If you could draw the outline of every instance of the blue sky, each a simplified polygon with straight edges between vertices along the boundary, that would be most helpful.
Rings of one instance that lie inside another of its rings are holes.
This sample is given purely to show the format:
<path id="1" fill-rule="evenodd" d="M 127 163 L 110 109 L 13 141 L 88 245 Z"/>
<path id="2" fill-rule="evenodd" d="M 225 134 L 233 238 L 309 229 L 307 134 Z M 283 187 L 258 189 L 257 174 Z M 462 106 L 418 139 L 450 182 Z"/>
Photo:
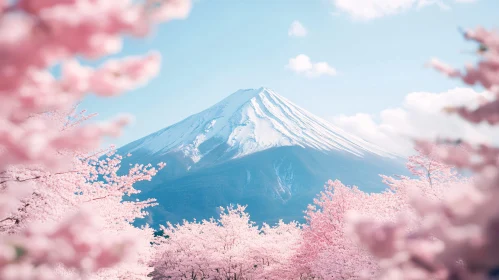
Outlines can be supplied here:
<path id="1" fill-rule="evenodd" d="M 358 17 L 351 9 L 366 11 L 366 3 L 379 1 L 391 4 L 398 2 L 414 3 L 422 0 L 325 0 L 257 0 L 253 1 L 199 0 L 194 2 L 190 16 L 185 20 L 173 21 L 162 25 L 145 40 L 126 39 L 121 56 L 142 54 L 155 49 L 162 53 L 163 63 L 160 75 L 148 85 L 116 98 L 106 99 L 87 97 L 80 107 L 99 113 L 99 119 L 108 119 L 120 113 L 129 113 L 135 116 L 136 122 L 125 130 L 123 137 L 111 141 L 119 146 L 175 123 L 214 104 L 238 89 L 247 88 L 269 87 L 314 114 L 329 119 L 339 115 L 353 115 L 357 113 L 376 114 L 388 108 L 398 108 L 410 92 L 442 92 L 460 85 L 423 66 L 431 57 L 438 57 L 445 61 L 458 66 L 476 58 L 460 51 L 474 50 L 475 45 L 465 42 L 457 31 L 457 27 L 499 27 L 499 0 L 478 0 L 471 3 L 459 3 L 455 0 L 441 1 L 448 6 L 431 5 L 397 10 L 394 14 Z M 314 62 L 325 62 L 337 71 L 336 75 L 309 76 L 296 73 L 286 67 L 290 59 L 304 53 Z M 296 19 L 308 30 L 305 37 L 291 37 L 287 34 L 291 24 Z M 340 3 L 356 3 L 364 7 L 344 6 Z"/>

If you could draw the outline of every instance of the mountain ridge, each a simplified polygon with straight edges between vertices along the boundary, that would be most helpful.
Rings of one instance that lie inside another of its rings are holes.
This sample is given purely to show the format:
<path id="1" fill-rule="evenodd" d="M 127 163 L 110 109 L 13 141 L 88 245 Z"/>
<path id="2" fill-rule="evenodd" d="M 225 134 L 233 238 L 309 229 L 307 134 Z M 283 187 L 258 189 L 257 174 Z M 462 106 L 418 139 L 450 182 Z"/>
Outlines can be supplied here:
<path id="1" fill-rule="evenodd" d="M 396 157 L 396 156 L 354 135 L 348 133 L 300 107 L 268 88 L 262 87 L 257 89 L 249 89 L 239 90 L 212 106 L 177 123 L 157 131 L 122 147 L 132 153 L 137 150 L 142 149 L 148 150 L 150 154 L 162 154 L 178 151 L 189 157 L 196 163 L 219 145 L 227 144 L 226 155 L 232 155 L 228 159 L 240 157 L 270 148 L 285 146 L 302 146 L 324 151 L 341 150 L 361 157 L 367 153 L 373 153 L 385 157 Z"/>

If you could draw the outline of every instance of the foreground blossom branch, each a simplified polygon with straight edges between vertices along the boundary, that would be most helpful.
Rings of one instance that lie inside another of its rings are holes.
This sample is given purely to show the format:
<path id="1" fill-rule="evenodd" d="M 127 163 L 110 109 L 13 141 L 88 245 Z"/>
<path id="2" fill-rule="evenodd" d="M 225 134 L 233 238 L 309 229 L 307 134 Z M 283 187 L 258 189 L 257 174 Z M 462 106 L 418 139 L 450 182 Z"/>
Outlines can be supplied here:
<path id="1" fill-rule="evenodd" d="M 432 144 L 425 141 L 418 141 L 417 146 L 425 153 L 433 152 L 442 161 L 473 172 L 475 180 L 463 185 L 458 185 L 441 200 L 429 200 L 412 195 L 412 205 L 416 210 L 420 220 L 419 227 L 411 227 L 411 222 L 401 217 L 396 222 L 386 223 L 377 223 L 357 215 L 352 217 L 352 231 L 356 233 L 360 241 L 378 258 L 382 273 L 381 279 L 487 279 L 498 276 L 499 266 L 499 203 L 499 173 L 498 148 L 486 145 L 474 146 L 464 142 L 458 145 L 440 145 L 434 149 Z M 465 73 L 434 60 L 431 64 L 437 69 L 450 77 L 460 79 L 467 84 L 482 86 L 494 95 L 493 99 L 482 102 L 477 108 L 458 107 L 445 109 L 449 112 L 458 114 L 466 120 L 474 123 L 487 122 L 492 125 L 498 124 L 499 117 L 499 33 L 480 28 L 465 32 L 465 37 L 480 44 L 479 53 L 482 60 L 475 66 L 467 65 Z"/>
<path id="2" fill-rule="evenodd" d="M 186 18 L 191 8 L 190 0 L 109 1 L 105 0 L 15 0 L 0 2 L 0 110 L 0 279 L 77 279 L 81 276 L 119 279 L 125 275 L 138 279 L 146 278 L 149 271 L 147 264 L 150 255 L 149 236 L 153 235 L 149 228 L 138 229 L 129 225 L 134 219 L 145 216 L 144 208 L 154 205 L 154 200 L 138 202 L 123 202 L 123 196 L 138 193 L 132 186 L 137 181 L 150 180 L 163 165 L 157 168 L 141 165 L 133 166 L 127 175 L 117 175 L 122 157 L 113 154 L 104 159 L 88 155 L 99 147 L 101 139 L 106 136 L 118 136 L 121 130 L 128 122 L 128 118 L 119 118 L 109 123 L 86 124 L 87 117 L 74 111 L 74 105 L 89 93 L 104 97 L 114 96 L 142 85 L 159 73 L 160 55 L 154 52 L 147 55 L 106 61 L 96 68 L 85 66 L 77 57 L 88 60 L 100 59 L 120 51 L 124 35 L 140 37 L 147 35 L 155 25 L 169 20 Z M 51 226 L 45 229 L 35 226 L 35 220 Z M 62 68 L 60 75 L 54 75 L 54 66 Z M 87 211 L 77 212 L 81 205 L 86 207 Z M 130 232 L 135 236 L 133 242 L 129 237 Z M 101 237 L 112 235 L 105 242 Z M 127 255 L 135 256 L 131 262 Z M 96 219 L 105 221 L 95 224 Z"/>

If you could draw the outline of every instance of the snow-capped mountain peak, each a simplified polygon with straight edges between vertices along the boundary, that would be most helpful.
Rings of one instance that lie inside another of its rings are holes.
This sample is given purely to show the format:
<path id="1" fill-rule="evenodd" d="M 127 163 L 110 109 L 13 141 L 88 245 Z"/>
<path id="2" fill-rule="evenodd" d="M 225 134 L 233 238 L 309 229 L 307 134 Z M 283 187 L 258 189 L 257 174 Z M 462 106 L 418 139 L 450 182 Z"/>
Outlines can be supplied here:
<path id="1" fill-rule="evenodd" d="M 152 154 L 164 154 L 172 152 L 180 152 L 197 162 L 214 150 L 223 147 L 223 152 L 230 158 L 238 158 L 274 147 L 291 146 L 298 146 L 324 151 L 343 151 L 361 157 L 367 153 L 379 155 L 385 157 L 392 157 L 392 155 L 378 147 L 344 131 L 303 109 L 270 89 L 264 87 L 257 89 L 251 89 L 239 90 L 211 107 L 182 121 L 129 144 L 122 148 L 132 153 L 136 150 L 143 149 Z"/>

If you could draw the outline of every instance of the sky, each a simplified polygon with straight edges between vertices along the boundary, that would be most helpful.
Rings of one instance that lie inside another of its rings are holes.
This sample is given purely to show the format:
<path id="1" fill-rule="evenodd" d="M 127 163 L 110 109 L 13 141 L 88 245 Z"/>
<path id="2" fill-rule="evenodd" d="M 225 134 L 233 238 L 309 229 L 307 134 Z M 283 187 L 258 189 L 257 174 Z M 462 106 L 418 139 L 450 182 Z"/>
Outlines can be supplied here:
<path id="1" fill-rule="evenodd" d="M 452 134 L 458 131 L 484 141 L 492 133 L 488 127 L 478 132 L 460 125 L 459 119 L 450 119 L 440 115 L 438 104 L 470 102 L 480 94 L 481 88 L 468 89 L 460 82 L 448 79 L 423 65 L 435 56 L 452 65 L 461 66 L 478 58 L 470 53 L 476 49 L 475 45 L 463 39 L 457 28 L 499 27 L 499 1 L 495 0 L 276 0 L 195 0 L 188 19 L 169 22 L 160 26 L 146 39 L 126 38 L 122 52 L 114 57 L 144 54 L 155 49 L 161 53 L 163 60 L 161 73 L 147 85 L 118 97 L 105 99 L 89 96 L 82 102 L 81 107 L 100 114 L 97 120 L 105 120 L 122 113 L 134 114 L 135 122 L 126 129 L 122 137 L 109 142 L 120 146 L 159 130 L 207 108 L 239 89 L 268 87 L 305 109 L 369 141 L 396 152 L 405 153 L 411 148 L 406 139 L 408 135 L 420 135 L 424 133 L 433 136 L 446 131 Z"/>

